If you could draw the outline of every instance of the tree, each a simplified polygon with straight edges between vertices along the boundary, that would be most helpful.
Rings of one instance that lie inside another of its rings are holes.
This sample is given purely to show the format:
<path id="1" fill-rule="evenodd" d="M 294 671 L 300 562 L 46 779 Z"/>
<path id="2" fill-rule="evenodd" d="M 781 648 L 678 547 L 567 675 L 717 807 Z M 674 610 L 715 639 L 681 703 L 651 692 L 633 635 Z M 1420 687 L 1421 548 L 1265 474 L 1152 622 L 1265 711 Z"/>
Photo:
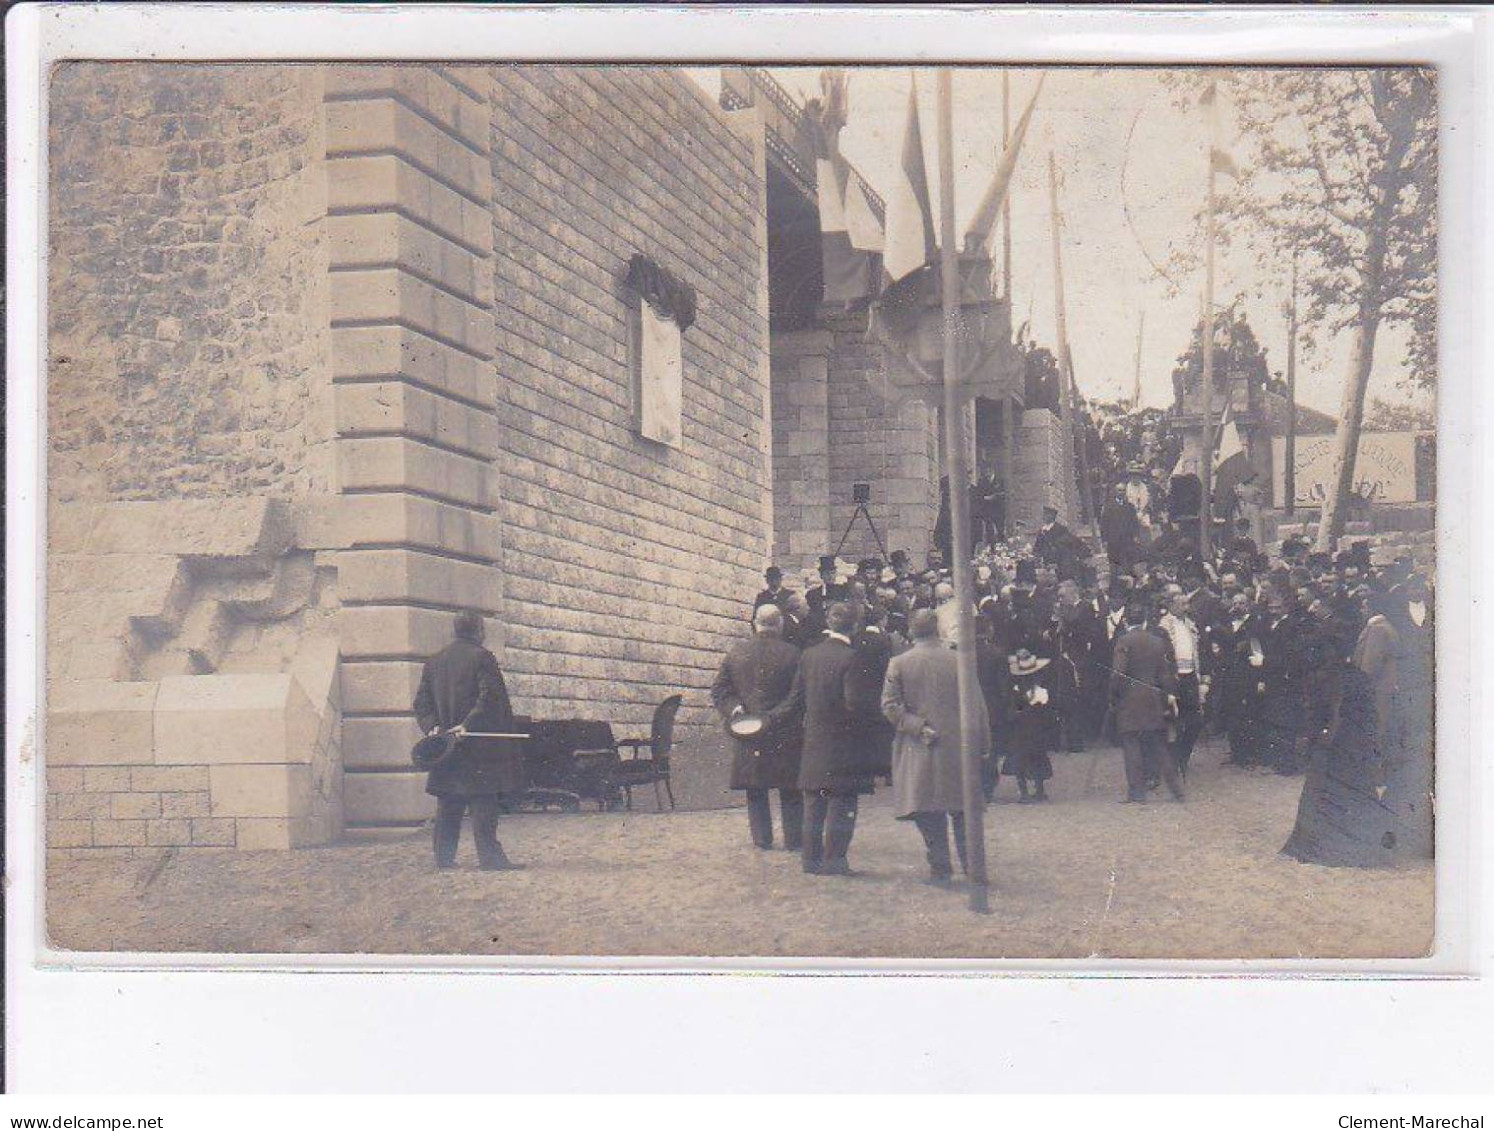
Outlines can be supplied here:
<path id="1" fill-rule="evenodd" d="M 1435 415 L 1429 406 L 1417 404 L 1393 404 L 1375 397 L 1365 418 L 1364 426 L 1367 431 L 1435 431 Z"/>
<path id="2" fill-rule="evenodd" d="M 1243 171 L 1219 203 L 1227 230 L 1233 220 L 1252 242 L 1264 266 L 1274 272 L 1297 256 L 1300 269 L 1304 346 L 1346 332 L 1353 334 L 1335 446 L 1336 486 L 1326 501 L 1318 538 L 1320 549 L 1330 549 L 1341 533 L 1354 478 L 1354 462 L 1379 326 L 1404 325 L 1410 341 L 1406 364 L 1410 383 L 1423 389 L 1435 386 L 1437 120 L 1435 74 L 1428 68 L 1383 67 L 1364 69 L 1238 69 L 1219 82 L 1233 106 L 1242 137 L 1235 154 Z"/>

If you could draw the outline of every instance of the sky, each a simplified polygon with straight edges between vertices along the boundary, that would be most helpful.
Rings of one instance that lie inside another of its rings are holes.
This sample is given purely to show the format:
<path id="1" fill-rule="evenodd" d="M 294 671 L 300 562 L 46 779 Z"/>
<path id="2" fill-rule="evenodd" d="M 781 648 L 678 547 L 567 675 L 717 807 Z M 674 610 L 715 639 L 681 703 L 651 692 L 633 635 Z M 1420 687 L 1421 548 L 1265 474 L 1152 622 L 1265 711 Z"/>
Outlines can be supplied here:
<path id="1" fill-rule="evenodd" d="M 1138 325 L 1144 315 L 1141 362 L 1142 403 L 1162 407 L 1172 400 L 1171 373 L 1198 319 L 1203 270 L 1162 278 L 1174 250 L 1202 246 L 1200 211 L 1205 194 L 1207 138 L 1201 113 L 1180 111 L 1159 69 L 1049 69 L 1017 167 L 1012 193 L 1013 323 L 1029 322 L 1038 342 L 1051 346 L 1055 339 L 1055 296 L 1047 165 L 1052 152 L 1059 172 L 1066 308 L 1076 379 L 1085 396 L 1108 400 L 1129 394 L 1134 380 Z M 841 136 L 841 151 L 880 193 L 889 185 L 901 147 L 910 81 L 916 75 L 926 160 L 937 223 L 939 203 L 935 92 L 936 72 L 920 68 L 849 68 L 849 121 Z M 996 168 L 1001 146 L 1001 70 L 993 68 L 956 69 L 953 81 L 956 220 L 961 234 Z M 1262 273 L 1245 247 L 1217 259 L 1215 298 L 1221 305 L 1246 291 L 1245 309 L 1273 372 L 1284 371 L 1286 355 L 1285 287 L 1255 296 Z M 1298 401 L 1337 417 L 1349 360 L 1349 335 L 1341 334 L 1312 354 L 1297 351 Z M 1426 400 L 1403 389 L 1405 340 L 1396 330 L 1381 327 L 1369 395 L 1394 403 Z M 777 81 L 801 99 L 819 94 L 818 68 L 770 68 Z M 1011 120 L 1014 125 L 1037 83 L 1038 71 L 1011 70 Z M 719 72 L 698 68 L 688 73 L 714 97 L 719 93 Z"/>

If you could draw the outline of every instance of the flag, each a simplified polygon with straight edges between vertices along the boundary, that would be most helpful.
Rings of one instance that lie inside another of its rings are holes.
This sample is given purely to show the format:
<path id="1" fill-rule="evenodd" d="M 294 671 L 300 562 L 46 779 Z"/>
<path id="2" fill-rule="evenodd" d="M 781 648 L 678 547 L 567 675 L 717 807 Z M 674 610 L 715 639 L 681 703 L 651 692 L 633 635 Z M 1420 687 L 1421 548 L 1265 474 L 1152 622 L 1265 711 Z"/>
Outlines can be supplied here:
<path id="1" fill-rule="evenodd" d="M 966 244 L 984 248 L 990 237 L 1002 205 L 1007 196 L 1017 160 L 1046 76 L 1043 72 L 1009 142 L 1006 146 L 991 182 L 982 198 L 966 235 Z"/>
<path id="2" fill-rule="evenodd" d="M 1199 105 L 1204 111 L 1209 124 L 1211 136 L 1218 137 L 1220 101 L 1216 82 L 1210 81 L 1199 100 Z M 1229 152 L 1215 144 L 1210 144 L 1210 162 L 1212 171 L 1236 180 L 1240 179 L 1241 171 L 1237 163 Z"/>
<path id="3" fill-rule="evenodd" d="M 1211 150 L 1211 161 L 1214 172 L 1224 175 L 1236 180 L 1240 180 L 1241 170 L 1229 152 L 1214 146 Z"/>
<path id="4" fill-rule="evenodd" d="M 881 230 L 858 179 L 852 175 L 847 163 L 837 155 L 832 158 L 821 158 L 817 161 L 816 178 L 821 231 L 824 301 L 849 303 L 869 298 L 875 293 L 878 280 L 876 270 L 882 235 Z"/>
<path id="5" fill-rule="evenodd" d="M 1255 473 L 1249 462 L 1248 455 L 1238 425 L 1232 416 L 1231 407 L 1226 405 L 1217 437 L 1214 458 L 1213 486 L 1216 497 L 1222 499 L 1228 498 L 1238 486 L 1252 478 Z"/>
<path id="6" fill-rule="evenodd" d="M 900 161 L 888 197 L 884 260 L 885 279 L 889 283 L 897 283 L 935 259 L 937 252 L 934 222 L 925 165 L 915 79 L 910 91 L 907 117 Z"/>
<path id="7" fill-rule="evenodd" d="M 907 117 L 900 160 L 887 198 L 886 221 L 883 254 L 883 286 L 882 315 L 888 327 L 895 333 L 905 327 L 928 289 L 937 283 L 929 266 L 937 259 L 937 244 L 925 164 L 915 78 L 910 90 Z"/>
<path id="8" fill-rule="evenodd" d="M 879 257 L 883 241 L 881 225 L 867 198 L 865 187 L 839 151 L 838 136 L 848 117 L 848 82 L 844 71 L 831 67 L 821 73 L 822 98 L 815 105 L 816 187 L 821 230 L 823 294 L 825 301 L 850 303 L 872 297 L 880 281 Z"/>

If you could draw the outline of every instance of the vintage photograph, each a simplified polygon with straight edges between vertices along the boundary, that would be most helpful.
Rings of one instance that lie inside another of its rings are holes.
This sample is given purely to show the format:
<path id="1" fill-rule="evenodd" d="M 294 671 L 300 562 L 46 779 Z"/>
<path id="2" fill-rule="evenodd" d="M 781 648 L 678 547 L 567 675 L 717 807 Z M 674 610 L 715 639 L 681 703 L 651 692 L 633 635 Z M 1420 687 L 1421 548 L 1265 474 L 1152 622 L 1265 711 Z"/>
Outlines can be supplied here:
<path id="1" fill-rule="evenodd" d="M 728 66 L 65 61 L 50 71 L 47 100 L 45 736 L 40 745 L 48 943 L 60 952 L 594 958 L 1062 960 L 1414 959 L 1434 950 L 1438 82 L 1431 67 Z"/>

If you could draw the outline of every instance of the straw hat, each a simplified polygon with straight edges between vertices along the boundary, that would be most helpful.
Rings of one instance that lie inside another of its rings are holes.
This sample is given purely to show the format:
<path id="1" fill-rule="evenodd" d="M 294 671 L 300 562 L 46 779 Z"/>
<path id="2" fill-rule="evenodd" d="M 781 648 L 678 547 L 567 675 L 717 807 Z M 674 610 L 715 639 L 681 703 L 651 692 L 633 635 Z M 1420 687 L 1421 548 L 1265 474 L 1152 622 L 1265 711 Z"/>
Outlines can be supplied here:
<path id="1" fill-rule="evenodd" d="M 1020 649 L 1009 658 L 1009 669 L 1011 674 L 1021 676 L 1034 674 L 1049 665 L 1050 660 L 1035 656 L 1032 652 L 1026 649 Z"/>

